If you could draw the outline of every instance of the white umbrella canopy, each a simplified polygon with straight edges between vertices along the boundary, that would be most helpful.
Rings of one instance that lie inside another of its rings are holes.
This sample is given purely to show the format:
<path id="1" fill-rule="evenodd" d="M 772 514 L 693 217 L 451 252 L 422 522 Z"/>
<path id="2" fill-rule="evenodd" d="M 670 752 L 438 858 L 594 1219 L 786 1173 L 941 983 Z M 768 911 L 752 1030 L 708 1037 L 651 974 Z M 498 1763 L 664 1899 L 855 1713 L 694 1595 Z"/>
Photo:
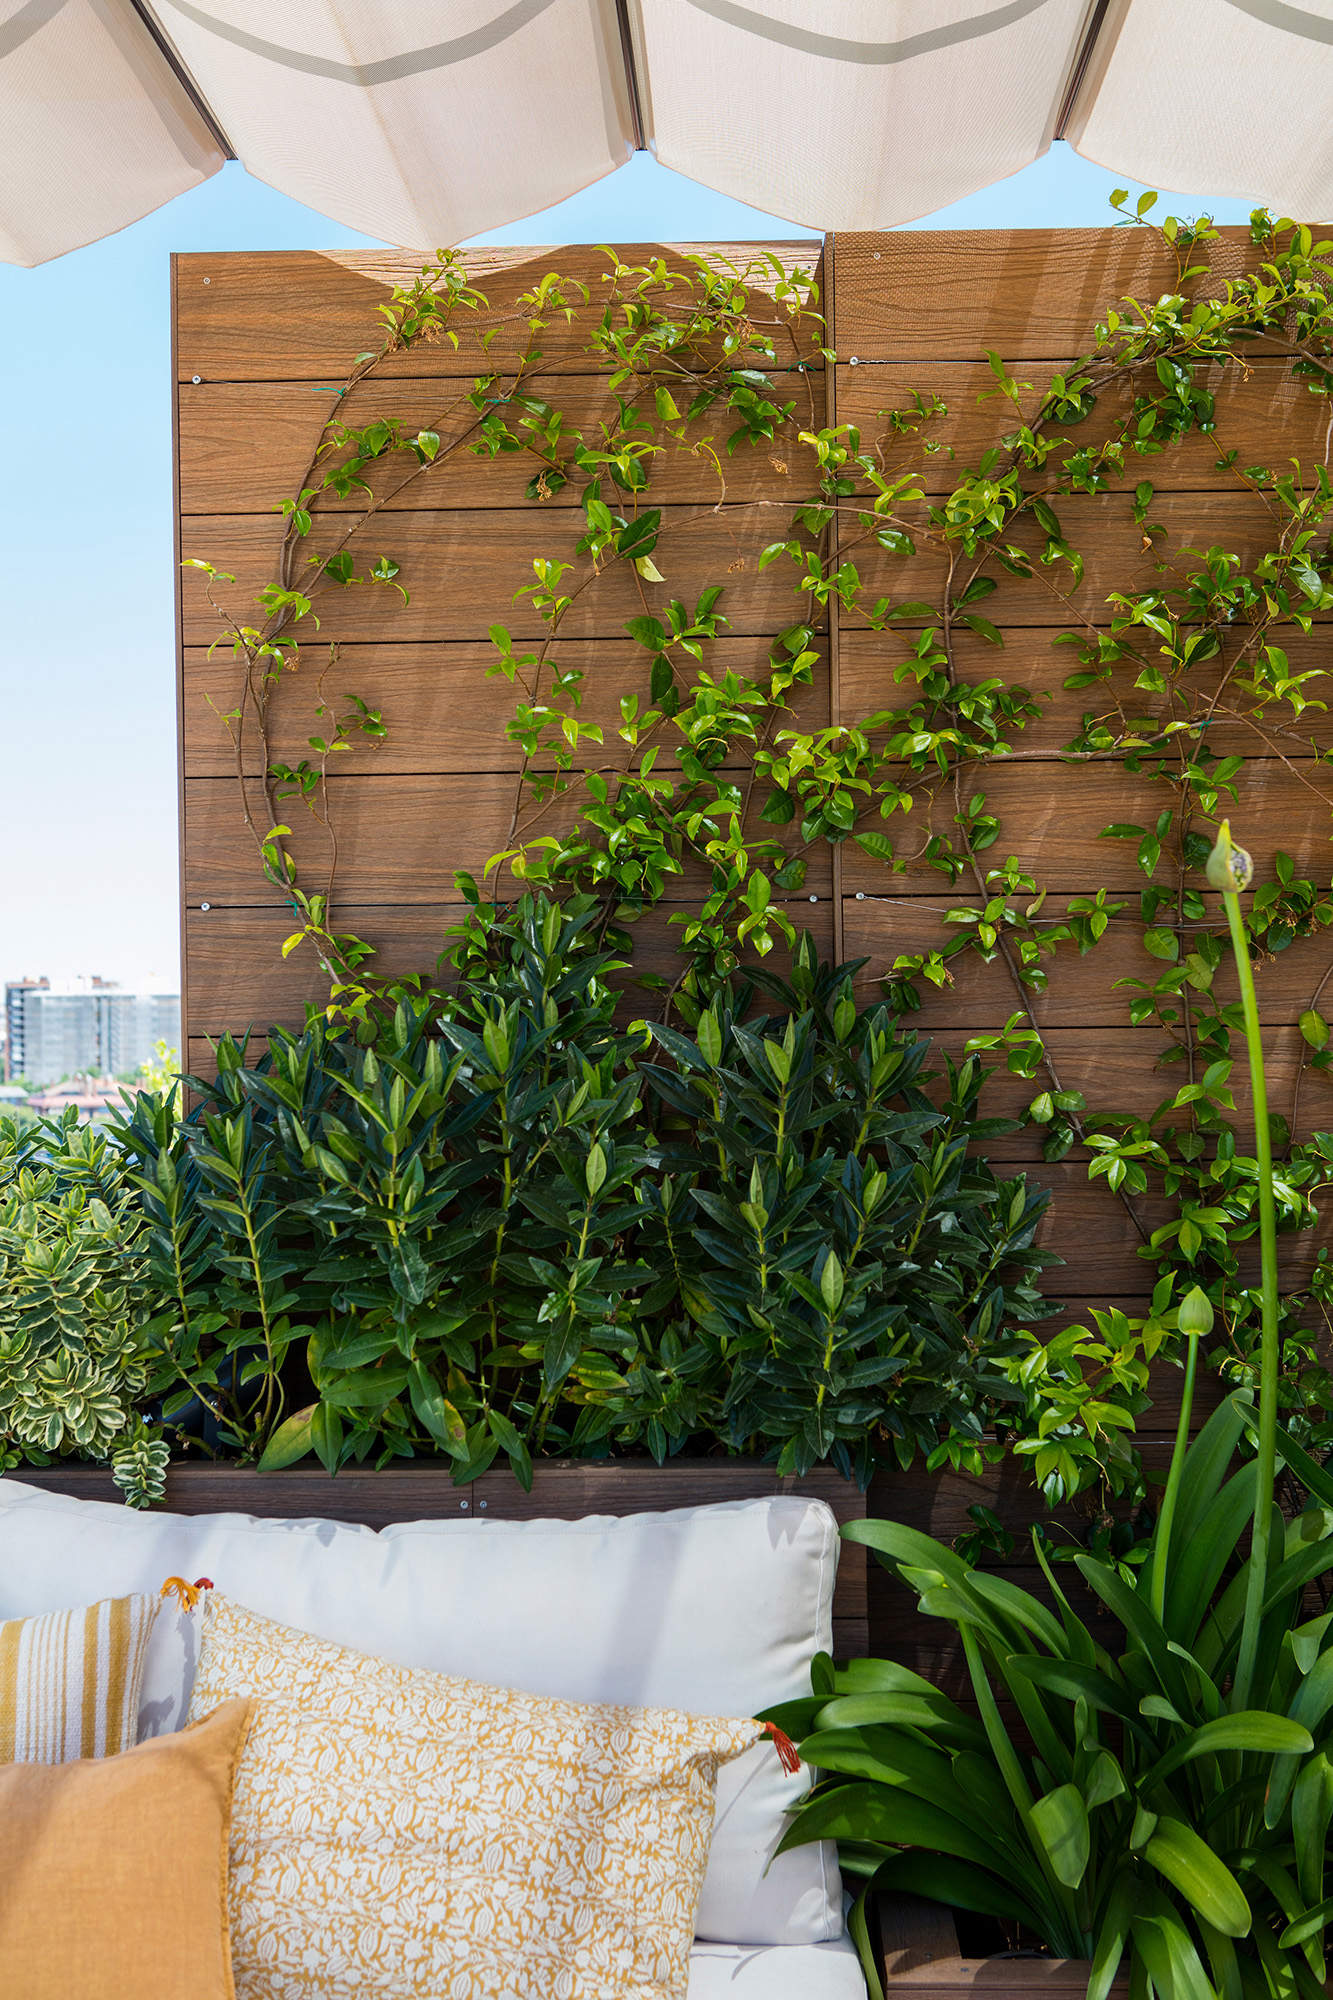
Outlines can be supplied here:
<path id="1" fill-rule="evenodd" d="M 518 219 L 567 197 L 649 146 L 663 163 L 719 192 L 820 230 L 883 228 L 918 217 L 1028 165 L 1059 135 L 1113 171 L 1196 197 L 1252 193 L 1285 214 L 1319 214 L 1333 207 L 1333 0 L 827 0 L 165 0 L 0 0 L 0 259 L 33 265 L 118 229 L 239 157 L 251 174 L 341 223 L 396 243 L 438 247 Z"/>

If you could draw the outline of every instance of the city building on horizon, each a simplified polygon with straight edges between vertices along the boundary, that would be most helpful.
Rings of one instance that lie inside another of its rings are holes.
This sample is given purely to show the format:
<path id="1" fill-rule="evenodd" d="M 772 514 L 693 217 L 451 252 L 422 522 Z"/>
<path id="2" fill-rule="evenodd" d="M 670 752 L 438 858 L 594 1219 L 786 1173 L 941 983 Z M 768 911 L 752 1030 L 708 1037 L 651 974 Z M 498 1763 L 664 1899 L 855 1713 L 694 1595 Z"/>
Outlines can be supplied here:
<path id="1" fill-rule="evenodd" d="M 5 983 L 5 1082 L 21 1077 L 37 1088 L 71 1076 L 121 1076 L 130 1074 L 153 1057 L 160 1042 L 177 1049 L 180 1038 L 180 993 L 130 991 L 100 977 L 57 987 L 46 977 Z"/>

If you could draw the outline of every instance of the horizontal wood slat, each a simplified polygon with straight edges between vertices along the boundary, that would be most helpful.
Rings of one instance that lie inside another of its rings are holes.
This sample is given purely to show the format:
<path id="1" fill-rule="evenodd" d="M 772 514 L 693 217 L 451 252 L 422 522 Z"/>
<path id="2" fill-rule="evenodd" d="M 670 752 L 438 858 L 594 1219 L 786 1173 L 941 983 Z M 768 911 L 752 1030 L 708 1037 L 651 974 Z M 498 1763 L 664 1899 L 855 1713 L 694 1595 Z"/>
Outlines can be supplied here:
<path id="1" fill-rule="evenodd" d="M 1002 825 L 992 853 L 998 860 L 1013 853 L 1041 886 L 1054 892 L 1087 894 L 1100 885 L 1119 893 L 1137 893 L 1144 885 L 1134 839 L 1102 837 L 1104 827 L 1114 824 L 1149 825 L 1176 795 L 1158 780 L 1127 774 L 1118 762 L 1028 764 L 1020 760 L 997 760 L 975 773 L 967 793 L 979 792 Z M 1233 833 L 1252 853 L 1260 870 L 1270 870 L 1277 849 L 1308 853 L 1317 811 L 1326 823 L 1333 800 L 1333 773 L 1293 773 L 1281 760 L 1264 757 L 1248 761 L 1242 810 L 1233 814 Z M 910 862 L 902 874 L 890 875 L 885 864 L 848 841 L 843 858 L 843 887 L 846 892 L 939 892 L 941 872 L 922 861 Z M 892 831 L 904 855 L 925 844 L 927 811 L 916 812 L 892 823 Z M 933 831 L 952 832 L 953 790 L 945 789 L 935 810 Z"/>
<path id="2" fill-rule="evenodd" d="M 1149 303 L 1178 287 L 1178 264 L 1155 231 L 1103 229 L 870 232 L 838 233 L 832 343 L 843 358 L 901 361 L 977 360 L 990 350 L 1019 359 L 1059 359 L 1087 351 L 1095 325 L 1110 304 L 1129 294 Z M 1218 282 L 1243 270 L 1249 241 L 1247 228 L 1225 228 L 1208 248 Z"/>
<path id="3" fill-rule="evenodd" d="M 449 510 L 397 514 L 356 542 L 367 569 L 382 552 L 398 562 L 410 604 L 387 586 L 321 586 L 316 602 L 323 628 L 302 630 L 303 641 L 316 651 L 332 639 L 397 644 L 466 639 L 482 641 L 497 621 L 521 639 L 543 638 L 547 630 L 527 599 L 514 602 L 514 592 L 533 582 L 533 558 L 548 557 L 574 564 L 560 586 L 569 596 L 589 573 L 586 560 L 575 555 L 584 517 L 565 506 L 540 509 Z M 720 607 L 731 635 L 774 635 L 794 623 L 809 605 L 797 592 L 797 571 L 785 558 L 759 571 L 758 555 L 774 537 L 773 521 L 785 532 L 788 509 L 715 508 L 710 497 L 706 505 L 665 510 L 655 563 L 664 580 L 656 584 L 637 577 L 629 563 L 614 563 L 573 603 L 561 626 L 564 639 L 611 638 L 624 642 L 626 621 L 680 597 L 691 610 L 703 589 L 723 585 Z M 181 522 L 182 559 L 209 561 L 237 582 L 215 586 L 218 601 L 239 622 L 254 622 L 257 594 L 274 576 L 283 531 L 277 518 L 242 516 L 188 517 Z M 187 646 L 211 646 L 223 629 L 197 571 L 186 570 L 182 585 L 183 638 Z M 331 552 L 332 542 L 315 538 L 321 555 Z"/>
<path id="4" fill-rule="evenodd" d="M 1193 703 L 1202 708 L 1221 693 L 1218 712 L 1205 731 L 1208 746 L 1222 755 L 1280 753 L 1297 761 L 1311 761 L 1317 754 L 1312 745 L 1313 731 L 1274 703 L 1256 728 L 1228 713 L 1230 705 L 1244 711 L 1244 697 L 1228 701 L 1219 684 L 1241 648 L 1229 649 L 1220 664 L 1194 669 L 1180 686 L 1175 699 L 1132 691 L 1125 676 L 1117 680 L 1114 694 L 1107 684 L 1066 691 L 1062 682 L 1081 667 L 1075 650 L 1059 642 L 1059 631 L 1049 628 L 1009 629 L 1001 649 L 966 631 L 954 634 L 955 669 L 960 680 L 972 683 L 998 675 L 1012 691 L 1025 690 L 1040 705 L 1040 716 L 1005 732 L 1005 739 L 1020 758 L 1059 757 L 1082 728 L 1087 714 L 1117 729 L 1123 725 L 1115 694 L 1120 697 L 1125 725 L 1187 719 Z M 839 635 L 841 720 L 852 724 L 881 713 L 892 715 L 908 706 L 916 692 L 915 683 L 892 678 L 918 638 L 917 632 L 842 631 Z M 1328 674 L 1329 646 L 1321 629 L 1306 637 L 1295 632 L 1282 636 L 1292 673 Z M 890 725 L 869 733 L 878 741 Z M 1310 689 L 1319 699 L 1319 683 Z"/>
<path id="5" fill-rule="evenodd" d="M 486 677 L 498 658 L 493 646 L 486 644 L 346 645 L 332 670 L 326 672 L 317 650 L 275 690 L 270 709 L 271 756 L 292 764 L 310 755 L 309 737 L 326 732 L 314 712 L 321 698 L 340 712 L 352 694 L 381 710 L 389 735 L 380 741 L 356 733 L 334 762 L 339 775 L 385 775 L 518 771 L 523 755 L 504 733 L 524 690 L 501 676 Z M 649 709 L 649 655 L 622 634 L 621 638 L 559 646 L 542 676 L 539 692 L 549 697 L 555 667 L 579 669 L 585 675 L 579 721 L 602 728 L 603 741 L 581 743 L 575 752 L 577 765 L 623 769 L 631 753 L 619 734 L 622 697 L 637 692 L 642 713 Z M 245 670 L 227 651 L 190 647 L 185 655 L 184 766 L 187 777 L 234 776 L 237 754 L 220 716 L 235 709 Z M 706 653 L 713 675 L 767 676 L 769 640 L 721 638 Z M 830 720 L 827 669 L 822 659 L 811 686 L 792 690 L 795 726 L 817 730 Z M 252 719 L 247 722 L 245 766 L 257 773 L 263 763 Z M 661 735 L 660 769 L 672 770 L 671 731 Z"/>
<path id="6" fill-rule="evenodd" d="M 1153 1034 L 1129 1027 L 1092 1036 L 1082 1027 L 1046 1030 L 1044 1042 L 1065 1089 L 1082 1091 L 1092 1107 L 1146 1116 L 1189 1080 L 1184 1063 L 1156 1064 Z M 1017 1117 L 1039 1092 L 1051 1088 L 1044 1069 L 1031 1079 L 1012 1074 L 1004 1066 L 1003 1052 L 981 1052 L 976 1059 L 993 1070 L 984 1095 L 987 1116 Z M 1265 1057 L 1270 1103 L 1277 1108 L 1289 1103 L 1303 1042 L 1296 1027 L 1271 1029 L 1266 1042 Z M 1040 1161 L 1041 1126 L 983 1141 L 982 1150 L 993 1159 Z M 1305 1130 L 1326 1128 L 1333 1115 L 1333 1088 L 1321 1077 L 1311 1077 L 1303 1091 L 1301 1124 Z M 1244 1059 L 1234 1066 L 1230 1081 L 1236 1109 L 1229 1115 L 1248 1150 L 1251 1131 L 1251 1097 Z M 967 1030 L 942 1031 L 932 1046 L 962 1061 Z"/>
<path id="7" fill-rule="evenodd" d="M 187 910 L 185 924 L 192 991 L 190 1021 L 197 1034 L 238 1033 L 250 1025 L 301 1025 L 306 1004 L 322 1005 L 328 999 L 328 983 L 311 948 L 303 945 L 283 960 L 280 949 L 293 924 L 286 909 L 215 908 Z M 412 908 L 341 904 L 339 922 L 377 948 L 369 969 L 387 975 L 434 974 L 447 927 L 458 922 L 466 907 L 457 901 Z M 674 977 L 681 967 L 668 909 L 646 914 L 634 928 L 635 948 L 633 970 L 616 977 L 626 990 L 626 1013 L 659 1017 L 662 997 L 643 993 L 634 980 L 652 972 Z M 795 898 L 781 904 L 795 925 L 812 932 L 825 955 L 831 951 L 833 905 L 828 897 L 815 904 Z"/>
<path id="8" fill-rule="evenodd" d="M 489 857 L 508 847 L 516 784 L 513 775 L 471 774 L 465 787 L 453 787 L 439 774 L 384 778 L 356 776 L 330 778 L 327 791 L 338 840 L 337 880 L 342 897 L 353 903 L 434 904 L 457 900 L 455 873 L 464 868 L 480 876 Z M 257 852 L 241 813 L 237 788 L 229 780 L 192 778 L 185 784 L 186 902 L 266 907 L 282 900 L 259 873 Z M 325 834 L 298 800 L 288 807 L 292 836 L 288 845 L 301 870 L 309 869 L 312 882 L 320 882 L 329 862 Z M 810 854 L 806 891 L 824 897 L 831 893 L 831 864 L 827 848 Z M 577 794 L 565 794 L 529 830 L 544 833 L 572 822 Z M 668 901 L 691 900 L 702 877 L 689 863 Z M 499 884 L 506 895 L 515 889 L 506 871 Z M 756 821 L 762 798 L 751 806 Z"/>
<path id="9" fill-rule="evenodd" d="M 1061 1257 L 1064 1265 L 1045 1277 L 1042 1288 L 1051 1296 L 1067 1300 L 1082 1298 L 1099 1304 L 1099 1294 L 1148 1293 L 1157 1273 L 1156 1258 L 1140 1256 L 1141 1240 L 1123 1203 L 1096 1183 L 1088 1184 L 1085 1164 L 1068 1158 L 1031 1171 L 1034 1182 L 1051 1190 L 1052 1200 L 1036 1235 L 1039 1245 Z M 1320 1248 L 1320 1230 L 1279 1235 L 1284 1290 L 1294 1290 L 1308 1283 Z M 1147 1234 L 1169 1220 L 1175 1211 L 1171 1203 L 1151 1197 L 1133 1197 L 1132 1207 Z M 1252 1239 L 1238 1248 L 1242 1283 L 1257 1284 L 1259 1267 L 1257 1240 Z"/>
<path id="10" fill-rule="evenodd" d="M 1068 944 L 1046 966 L 1050 976 L 1047 990 L 1029 994 L 1032 1013 L 1040 1026 L 1097 1029 L 1129 1026 L 1128 995 L 1116 985 L 1123 978 L 1155 979 L 1161 964 L 1142 949 L 1142 931 L 1133 908 L 1112 923 L 1093 951 L 1083 958 Z M 869 961 L 857 978 L 863 991 L 873 989 L 888 971 L 895 956 L 936 949 L 952 929 L 941 921 L 951 907 L 981 907 L 976 896 L 949 892 L 942 884 L 933 895 L 904 895 L 891 891 L 844 900 L 844 955 L 849 959 L 863 957 Z M 911 1023 L 930 1032 L 963 1026 L 971 1031 L 1000 1028 L 1018 1004 L 1005 967 L 998 958 L 987 964 L 971 950 L 950 961 L 950 983 L 940 990 L 922 983 L 922 1004 Z M 1317 935 L 1255 965 L 1256 986 L 1264 1020 L 1273 1025 L 1295 1023 L 1310 1001 L 1330 958 L 1329 939 Z M 1042 909 L 1042 921 L 1059 922 L 1066 911 L 1067 898 L 1053 894 Z M 1217 977 L 1218 995 L 1235 998 L 1234 973 L 1224 964 Z M 1220 930 L 1226 926 L 1216 898 L 1208 898 Z"/>
<path id="11" fill-rule="evenodd" d="M 1133 518 L 1133 493 L 1119 490 L 1102 495 L 1059 495 L 1053 508 L 1067 538 L 1086 561 L 1082 582 L 1074 585 L 1067 565 L 1044 566 L 1045 535 L 1030 514 L 1015 522 L 1005 540 L 1026 551 L 1035 563 L 1031 576 L 1011 577 L 992 562 L 986 573 L 996 575 L 998 590 L 976 607 L 999 628 L 1048 627 L 1081 629 L 1081 621 L 1109 624 L 1109 593 L 1150 590 L 1163 584 L 1161 564 L 1175 561 L 1182 548 L 1221 545 L 1248 564 L 1273 547 L 1276 526 L 1261 497 L 1247 492 L 1164 492 L 1154 501 L 1151 518 L 1164 530 L 1149 547 Z M 855 563 L 870 604 L 883 594 L 898 602 L 922 600 L 938 606 L 949 570 L 947 552 L 926 539 L 926 523 L 922 520 L 915 554 L 890 554 L 872 540 L 857 542 L 861 531 L 854 519 L 842 525 L 839 555 Z M 905 509 L 904 518 L 912 522 L 917 516 Z"/>
<path id="12" fill-rule="evenodd" d="M 197 373 L 206 381 L 343 381 L 357 352 L 381 346 L 384 328 L 377 310 L 396 284 L 413 283 L 431 252 L 348 250 L 318 252 L 196 253 L 177 258 L 177 377 L 187 385 Z M 383 364 L 388 374 L 464 378 L 511 368 L 528 343 L 526 308 L 521 297 L 553 272 L 583 282 L 593 290 L 593 302 L 567 323 L 562 312 L 553 313 L 541 338 L 542 367 L 575 374 L 596 372 L 586 352 L 588 330 L 603 310 L 608 260 L 590 245 L 533 249 L 481 246 L 468 250 L 464 260 L 469 279 L 489 300 L 488 309 L 459 317 L 460 345 L 456 351 L 446 340 L 419 344 Z M 623 263 L 636 266 L 662 258 L 674 269 L 687 270 L 689 253 L 701 255 L 714 270 L 753 269 L 746 283 L 756 299 L 755 319 L 774 322 L 774 338 L 790 348 L 785 313 L 761 304 L 775 281 L 760 265 L 765 252 L 776 256 L 786 273 L 819 271 L 823 245 L 818 239 L 767 244 L 618 245 Z M 808 327 L 801 337 L 800 358 L 816 362 L 820 332 Z"/>
<path id="13" fill-rule="evenodd" d="M 996 380 L 983 360 L 879 362 L 839 365 L 836 386 L 838 420 L 861 430 L 861 448 L 881 452 L 883 469 L 891 476 L 914 469 L 930 494 L 952 492 L 962 474 L 1020 423 L 1033 421 L 1054 375 L 1071 369 L 1074 355 L 1041 365 L 1006 356 L 1006 366 L 1022 388 L 1019 405 L 995 396 Z M 1197 371 L 1198 387 L 1220 394 L 1214 433 L 1193 432 L 1166 451 L 1141 455 L 1127 448 L 1123 484 L 1151 483 L 1159 492 L 1240 490 L 1239 474 L 1255 463 L 1284 471 L 1294 455 L 1308 468 L 1323 462 L 1328 416 L 1325 400 L 1312 396 L 1284 359 L 1259 360 L 1243 380 L 1219 367 Z M 1092 413 L 1078 424 L 1051 424 L 1047 434 L 1080 447 L 1094 447 L 1117 436 L 1137 394 L 1162 394 L 1150 363 L 1132 382 L 1121 379 L 1104 387 Z M 914 413 L 913 393 L 938 397 L 947 405 L 947 415 L 923 418 Z M 885 412 L 901 411 L 917 429 L 901 435 L 887 423 Z M 1218 458 L 1235 450 L 1236 470 L 1219 469 Z"/>
<path id="14" fill-rule="evenodd" d="M 545 462 L 525 450 L 492 457 L 468 448 L 481 418 L 468 398 L 472 383 L 409 378 L 385 382 L 375 376 L 344 401 L 300 383 L 185 383 L 180 392 L 181 512 L 186 515 L 263 512 L 280 496 L 294 495 L 301 483 L 316 484 L 346 453 L 332 452 L 307 479 L 326 418 L 357 427 L 382 418 L 438 432 L 441 450 L 432 466 L 409 479 L 415 461 L 408 453 L 393 453 L 363 473 L 371 492 L 321 493 L 316 512 L 356 513 L 372 499 L 388 512 L 460 506 L 482 510 L 531 505 L 538 535 L 540 506 L 525 491 Z M 687 450 L 669 443 L 652 463 L 652 504 L 788 497 L 793 506 L 813 492 L 812 462 L 796 435 L 823 422 L 823 378 L 774 375 L 778 401 L 796 403 L 790 419 L 768 444 L 727 449 L 736 421 L 722 406 L 686 430 Z M 581 435 L 595 449 L 616 410 L 602 379 L 539 372 L 524 380 L 524 394 L 549 402 L 565 419 L 567 440 L 557 455 L 566 462 Z M 523 412 L 508 405 L 509 422 L 516 429 Z M 573 469 L 575 494 L 586 477 Z"/>

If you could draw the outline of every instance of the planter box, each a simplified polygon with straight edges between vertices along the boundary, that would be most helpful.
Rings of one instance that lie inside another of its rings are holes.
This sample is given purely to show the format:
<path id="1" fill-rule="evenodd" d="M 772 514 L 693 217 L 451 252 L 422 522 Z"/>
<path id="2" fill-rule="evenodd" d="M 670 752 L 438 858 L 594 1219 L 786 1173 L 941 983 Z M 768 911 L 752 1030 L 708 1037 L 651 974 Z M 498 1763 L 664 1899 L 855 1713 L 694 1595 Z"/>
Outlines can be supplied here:
<path id="1" fill-rule="evenodd" d="M 917 1898 L 884 1896 L 877 1909 L 886 1997 L 900 1993 L 904 2000 L 970 2000 L 973 1995 L 1009 1996 L 1009 2000 L 1030 1994 L 1045 1996 L 1045 2000 L 1084 2000 L 1090 1969 L 1090 1962 L 1037 1956 L 969 1957 L 962 1955 L 952 1912 L 942 1906 Z M 1112 2000 L 1128 2000 L 1128 1979 L 1118 1979 L 1112 1990 Z"/>

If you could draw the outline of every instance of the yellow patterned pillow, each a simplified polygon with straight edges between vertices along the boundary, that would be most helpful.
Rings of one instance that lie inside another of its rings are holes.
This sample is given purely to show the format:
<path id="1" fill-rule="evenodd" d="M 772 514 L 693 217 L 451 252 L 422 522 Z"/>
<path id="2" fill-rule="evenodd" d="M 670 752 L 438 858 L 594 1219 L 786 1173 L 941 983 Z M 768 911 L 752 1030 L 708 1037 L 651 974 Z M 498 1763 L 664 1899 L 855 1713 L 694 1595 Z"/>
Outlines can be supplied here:
<path id="1" fill-rule="evenodd" d="M 254 1698 L 254 1721 L 237 1775 L 231 1827 L 230 1912 L 237 2000 L 685 2000 L 694 1912 L 708 1859 L 717 1765 L 750 1749 L 764 1732 L 754 1721 L 691 1717 L 674 1711 L 588 1706 L 503 1691 L 436 1673 L 399 1667 L 279 1625 L 216 1595 L 208 1603 L 190 1712 L 199 1717 L 233 1696 Z"/>
<path id="2" fill-rule="evenodd" d="M 53 1764 L 114 1755 L 134 1745 L 144 1660 L 158 1605 L 156 1597 L 138 1595 L 104 1600 L 90 1607 L 0 1622 L 0 1764 L 26 1762 Z"/>

